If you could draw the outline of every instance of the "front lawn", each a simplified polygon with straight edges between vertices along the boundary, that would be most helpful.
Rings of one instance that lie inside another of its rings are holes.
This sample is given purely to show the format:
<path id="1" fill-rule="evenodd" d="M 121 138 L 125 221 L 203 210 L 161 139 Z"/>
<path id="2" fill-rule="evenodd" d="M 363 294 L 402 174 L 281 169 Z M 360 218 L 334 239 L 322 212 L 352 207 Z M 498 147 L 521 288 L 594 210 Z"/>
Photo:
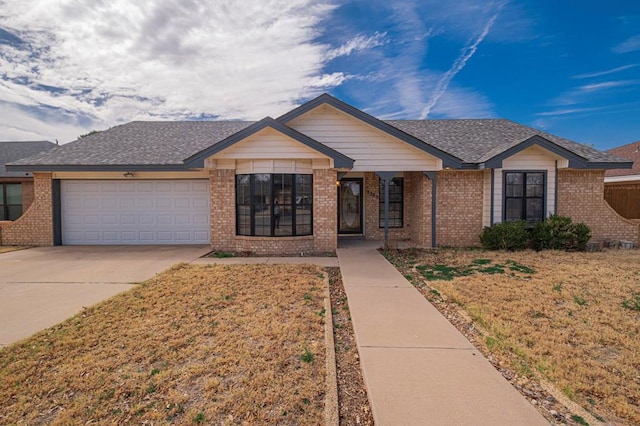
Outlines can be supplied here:
<path id="1" fill-rule="evenodd" d="M 452 303 L 460 307 L 472 319 L 474 332 L 479 331 L 477 342 L 496 364 L 524 379 L 544 379 L 550 381 L 568 397 L 583 406 L 596 417 L 629 424 L 640 424 L 640 252 L 617 250 L 595 253 L 570 253 L 553 251 L 498 252 L 447 249 L 433 252 L 411 250 L 385 253 L 395 266 L 435 305 L 444 311 Z"/>
<path id="2" fill-rule="evenodd" d="M 52 424 L 120 424 L 128 422 L 134 424 L 320 424 L 324 422 L 325 376 L 324 315 L 324 290 L 323 271 L 313 266 L 258 265 L 196 266 L 180 265 L 127 292 L 85 310 L 80 314 L 27 340 L 0 350 L 0 424 Z"/>

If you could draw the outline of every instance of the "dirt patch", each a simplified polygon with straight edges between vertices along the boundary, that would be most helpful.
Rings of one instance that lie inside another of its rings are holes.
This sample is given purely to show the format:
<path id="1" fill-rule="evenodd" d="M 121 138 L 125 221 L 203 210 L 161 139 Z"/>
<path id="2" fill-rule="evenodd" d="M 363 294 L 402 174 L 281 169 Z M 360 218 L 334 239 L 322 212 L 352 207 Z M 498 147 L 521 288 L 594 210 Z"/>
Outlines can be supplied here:
<path id="1" fill-rule="evenodd" d="M 330 293 L 332 310 L 334 335 L 336 351 L 337 377 L 338 381 L 339 418 L 341 425 L 374 425 L 373 418 L 361 370 L 346 294 L 344 290 L 339 268 L 325 268 L 329 276 Z"/>
<path id="2" fill-rule="evenodd" d="M 0 246 L 0 254 L 14 251 L 23 250 L 28 248 L 30 247 L 24 246 Z"/>
<path id="3" fill-rule="evenodd" d="M 325 365 L 323 301 L 324 297 L 323 271 L 316 267 L 300 265 L 228 265 L 192 266 L 180 265 L 131 290 L 86 310 L 80 314 L 27 340 L 0 350 L 0 423 L 55 424 L 120 424 L 128 422 L 140 424 L 320 424 L 324 421 Z"/>
<path id="4" fill-rule="evenodd" d="M 612 251 L 592 253 L 538 252 L 493 252 L 449 249 L 432 252 L 409 250 L 393 252 L 388 256 L 396 266 L 420 291 L 433 304 L 477 346 L 506 378 L 540 409 L 549 421 L 572 424 L 603 421 L 619 424 L 640 424 L 640 265 L 640 251 Z M 547 382 L 567 398 L 576 402 L 588 412 L 569 410 L 559 405 L 556 400 L 543 386 Z"/>

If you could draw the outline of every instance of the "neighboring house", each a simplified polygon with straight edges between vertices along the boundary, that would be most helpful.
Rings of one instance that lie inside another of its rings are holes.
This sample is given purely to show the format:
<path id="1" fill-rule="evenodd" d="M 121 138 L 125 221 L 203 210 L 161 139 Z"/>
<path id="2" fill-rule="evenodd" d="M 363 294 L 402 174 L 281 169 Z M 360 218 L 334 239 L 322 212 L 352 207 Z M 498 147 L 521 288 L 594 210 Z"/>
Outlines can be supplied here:
<path id="1" fill-rule="evenodd" d="M 629 219 L 640 219 L 640 141 L 639 141 L 605 151 L 609 154 L 624 158 L 634 163 L 631 169 L 625 169 L 607 170 L 605 174 L 605 198 L 610 205 L 622 216 Z"/>
<path id="2" fill-rule="evenodd" d="M 325 93 L 276 119 L 267 117 L 257 122 L 221 121 L 166 122 L 133 122 L 93 134 L 49 152 L 13 163 L 8 169 L 34 172 L 36 201 L 20 220 L 3 230 L 4 244 L 209 244 L 218 251 L 248 251 L 256 253 L 307 253 L 335 251 L 339 236 L 357 235 L 369 239 L 382 239 L 387 228 L 391 240 L 404 240 L 421 247 L 478 245 L 482 228 L 498 222 L 522 219 L 534 222 L 554 213 L 570 216 L 591 226 L 594 239 L 614 238 L 638 241 L 638 226 L 619 217 L 603 199 L 604 170 L 631 167 L 631 163 L 598 150 L 503 119 L 458 120 L 382 121 Z"/>
<path id="3" fill-rule="evenodd" d="M 52 149 L 58 145 L 47 141 L 26 141 L 24 142 L 0 142 L 0 221 L 13 221 L 19 218 L 22 214 L 32 203 L 34 194 L 33 187 L 33 177 L 30 172 L 18 171 L 7 171 L 4 164 L 22 159 Z"/>

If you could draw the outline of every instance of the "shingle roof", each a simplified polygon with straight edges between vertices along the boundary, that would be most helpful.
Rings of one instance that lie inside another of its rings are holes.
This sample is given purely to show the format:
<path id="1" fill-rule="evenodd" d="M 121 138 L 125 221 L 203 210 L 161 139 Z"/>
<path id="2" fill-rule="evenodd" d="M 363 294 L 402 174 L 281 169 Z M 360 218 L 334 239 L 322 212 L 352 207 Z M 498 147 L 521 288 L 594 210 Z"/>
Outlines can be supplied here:
<path id="1" fill-rule="evenodd" d="M 32 157 L 25 161 L 15 161 L 13 165 L 35 165 L 39 166 L 76 165 L 107 166 L 142 165 L 182 166 L 184 159 L 218 142 L 252 124 L 254 122 L 230 121 L 197 121 L 153 122 L 135 121 L 100 132 L 94 133 L 62 146 L 52 152 Z"/>
<path id="2" fill-rule="evenodd" d="M 43 165 L 43 170 L 54 170 L 58 167 L 88 166 L 94 169 L 156 167 L 179 170 L 184 168 L 184 160 L 256 123 L 247 121 L 199 121 L 151 122 L 136 121 L 86 136 L 76 141 L 59 147 L 53 151 L 12 163 L 16 165 L 26 165 L 31 170 Z M 599 151 L 591 147 L 562 138 L 504 119 L 449 119 L 445 120 L 394 120 L 381 122 L 383 126 L 390 125 L 418 140 L 473 166 L 482 163 L 536 135 L 540 136 L 592 163 L 615 163 L 629 161 Z"/>
<path id="3" fill-rule="evenodd" d="M 640 141 L 639 141 L 611 149 L 606 151 L 607 154 L 618 156 L 633 162 L 633 165 L 631 169 L 620 169 L 606 170 L 605 177 L 640 175 Z"/>
<path id="4" fill-rule="evenodd" d="M 602 152 L 588 146 L 504 119 L 449 119 L 447 120 L 395 120 L 386 122 L 414 136 L 428 144 L 432 145 L 457 157 L 467 163 L 480 163 L 486 161 L 533 136 L 538 135 L 574 153 L 590 162 L 616 162 L 625 160 Z"/>
<path id="5" fill-rule="evenodd" d="M 51 150 L 53 148 L 57 147 L 57 145 L 48 141 L 28 141 L 18 142 L 9 141 L 5 142 L 0 142 L 0 177 L 19 177 L 30 176 L 32 174 L 21 171 L 6 171 L 5 164 L 29 157 L 42 152 Z"/>

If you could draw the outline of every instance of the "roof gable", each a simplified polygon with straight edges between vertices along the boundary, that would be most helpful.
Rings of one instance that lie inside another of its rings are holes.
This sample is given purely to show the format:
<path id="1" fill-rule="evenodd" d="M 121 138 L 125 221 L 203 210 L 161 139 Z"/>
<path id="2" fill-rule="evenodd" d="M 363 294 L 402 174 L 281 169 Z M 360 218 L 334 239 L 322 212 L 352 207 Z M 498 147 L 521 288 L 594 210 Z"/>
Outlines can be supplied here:
<path id="1" fill-rule="evenodd" d="M 573 152 L 546 139 L 538 135 L 535 135 L 515 145 L 511 146 L 505 150 L 503 147 L 498 147 L 486 154 L 485 158 L 482 162 L 483 168 L 502 168 L 502 161 L 534 145 L 539 146 L 550 152 L 568 160 L 568 167 L 573 168 L 586 168 L 587 162 L 584 158 L 579 156 Z"/>
<path id="2" fill-rule="evenodd" d="M 205 159 L 220 152 L 257 133 L 266 128 L 270 128 L 285 135 L 330 158 L 334 161 L 334 167 L 339 168 L 352 168 L 354 160 L 293 129 L 270 117 L 266 117 L 258 122 L 199 152 L 184 160 L 185 167 L 190 168 L 200 168 L 204 167 Z"/>
<path id="3" fill-rule="evenodd" d="M 440 159 L 443 163 L 443 167 L 459 168 L 463 162 L 460 159 L 417 138 L 395 127 L 331 96 L 325 93 L 318 97 L 277 118 L 277 121 L 286 124 L 295 119 L 300 117 L 321 106 L 326 104 L 371 126 L 393 137 L 409 144 L 431 155 Z"/>

